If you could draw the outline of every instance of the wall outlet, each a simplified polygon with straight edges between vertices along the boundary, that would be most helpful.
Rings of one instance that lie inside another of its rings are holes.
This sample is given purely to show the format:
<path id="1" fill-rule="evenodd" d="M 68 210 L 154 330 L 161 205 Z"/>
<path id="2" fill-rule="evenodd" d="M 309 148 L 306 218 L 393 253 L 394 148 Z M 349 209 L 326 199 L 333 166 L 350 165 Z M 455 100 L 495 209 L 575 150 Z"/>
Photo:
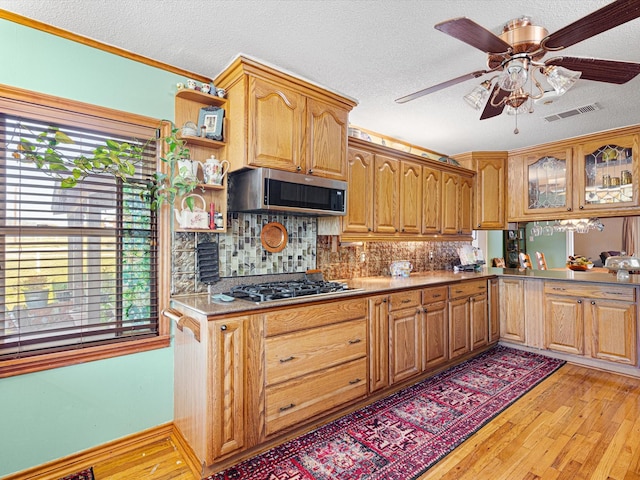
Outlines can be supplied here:
<path id="1" fill-rule="evenodd" d="M 434 253 L 433 251 L 429 251 L 429 260 L 431 263 L 434 259 Z"/>
<path id="2" fill-rule="evenodd" d="M 366 260 L 366 253 L 364 252 L 363 251 L 360 255 L 360 262 L 364 263 Z"/>

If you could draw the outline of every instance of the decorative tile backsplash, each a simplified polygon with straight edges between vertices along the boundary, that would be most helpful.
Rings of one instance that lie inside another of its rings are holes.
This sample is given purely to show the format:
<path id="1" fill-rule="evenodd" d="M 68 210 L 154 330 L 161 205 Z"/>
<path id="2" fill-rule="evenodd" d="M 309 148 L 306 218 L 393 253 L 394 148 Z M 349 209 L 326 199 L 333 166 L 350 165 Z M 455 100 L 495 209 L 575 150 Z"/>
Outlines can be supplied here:
<path id="1" fill-rule="evenodd" d="M 389 262 L 399 260 L 409 260 L 413 265 L 413 272 L 419 272 L 451 269 L 454 262 L 458 257 L 457 249 L 471 242 L 416 241 L 412 242 L 366 242 L 342 245 L 332 249 L 332 236 L 318 236 L 318 251 L 317 268 L 321 269 L 325 277 L 332 280 L 357 278 L 368 276 L 383 276 L 390 275 L 389 268 Z"/>
<path id="2" fill-rule="evenodd" d="M 227 218 L 227 232 L 218 234 L 194 232 L 183 232 L 175 233 L 172 251 L 172 295 L 206 292 L 208 286 L 198 281 L 197 245 L 206 242 L 218 242 L 220 277 L 238 277 L 290 273 L 300 273 L 316 268 L 317 221 L 315 217 L 305 217 L 282 214 L 254 214 L 232 213 Z M 263 226 L 271 222 L 279 222 L 284 226 L 288 234 L 287 243 L 282 251 L 275 253 L 265 250 L 262 245 L 260 236 Z"/>

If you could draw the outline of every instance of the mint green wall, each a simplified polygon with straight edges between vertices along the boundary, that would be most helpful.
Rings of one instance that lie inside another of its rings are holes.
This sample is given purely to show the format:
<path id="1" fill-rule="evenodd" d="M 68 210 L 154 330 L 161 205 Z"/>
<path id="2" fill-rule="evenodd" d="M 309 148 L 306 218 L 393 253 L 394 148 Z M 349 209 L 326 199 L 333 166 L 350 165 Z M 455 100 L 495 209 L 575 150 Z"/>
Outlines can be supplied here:
<path id="1" fill-rule="evenodd" d="M 535 258 L 535 252 L 538 251 L 544 253 L 548 268 L 560 268 L 565 266 L 567 258 L 566 247 L 566 233 L 555 233 L 550 236 L 539 236 L 533 237 L 531 234 L 531 229 L 535 223 L 529 222 L 526 226 L 526 236 L 527 234 L 526 250 L 529 255 L 536 269 Z M 546 222 L 540 222 L 540 226 L 546 226 Z M 548 223 L 553 226 L 553 220 Z"/>
<path id="2" fill-rule="evenodd" d="M 503 230 L 495 230 L 493 231 L 487 231 L 487 251 L 485 254 L 485 258 L 488 266 L 491 266 L 492 258 L 504 258 L 504 251 Z"/>
<path id="3" fill-rule="evenodd" d="M 7 378 L 0 380 L 0 477 L 132 434 L 173 421 L 173 347 Z M 152 117 L 173 119 L 175 83 L 186 80 L 179 76 L 0 19 L 0 44 L 3 50 L 0 83 Z"/>

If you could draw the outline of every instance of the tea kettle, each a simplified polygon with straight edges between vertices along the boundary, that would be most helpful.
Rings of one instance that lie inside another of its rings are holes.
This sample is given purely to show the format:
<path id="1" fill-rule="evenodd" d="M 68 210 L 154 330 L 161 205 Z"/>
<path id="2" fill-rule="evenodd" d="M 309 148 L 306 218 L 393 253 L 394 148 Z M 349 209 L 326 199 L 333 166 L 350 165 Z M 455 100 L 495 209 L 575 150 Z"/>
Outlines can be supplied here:
<path id="1" fill-rule="evenodd" d="M 223 179 L 229 169 L 229 162 L 226 160 L 217 160 L 213 154 L 202 166 L 205 184 L 222 185 Z"/>
<path id="2" fill-rule="evenodd" d="M 209 229 L 209 215 L 205 210 L 206 204 L 205 199 L 201 196 L 196 194 L 192 194 L 184 197 L 182 201 L 182 210 L 174 209 L 175 216 L 181 228 L 186 229 Z M 202 208 L 199 207 L 194 204 L 193 210 L 190 209 L 184 204 L 188 197 L 193 197 L 199 199 L 202 203 Z"/>

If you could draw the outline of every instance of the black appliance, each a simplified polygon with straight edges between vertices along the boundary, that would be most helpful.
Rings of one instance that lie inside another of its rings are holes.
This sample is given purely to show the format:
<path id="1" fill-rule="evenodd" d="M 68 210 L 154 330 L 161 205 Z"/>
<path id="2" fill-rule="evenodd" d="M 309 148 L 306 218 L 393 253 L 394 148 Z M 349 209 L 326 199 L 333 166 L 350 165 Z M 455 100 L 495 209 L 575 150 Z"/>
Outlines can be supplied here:
<path id="1" fill-rule="evenodd" d="M 526 253 L 526 231 L 524 225 L 523 227 L 517 226 L 516 228 L 504 231 L 504 244 L 505 266 L 508 268 L 517 268 L 520 266 L 519 257 L 519 253 L 523 252 Z"/>
<path id="2" fill-rule="evenodd" d="M 346 214 L 346 182 L 314 176 L 263 168 L 234 172 L 229 178 L 229 200 L 228 209 L 232 212 L 249 212 L 278 211 L 301 215 L 325 216 Z"/>
<path id="3" fill-rule="evenodd" d="M 304 279 L 299 280 L 253 284 L 234 286 L 226 294 L 233 297 L 251 301 L 258 303 L 304 296 L 317 295 L 340 292 L 350 290 L 347 284 L 321 280 L 315 280 Z"/>

